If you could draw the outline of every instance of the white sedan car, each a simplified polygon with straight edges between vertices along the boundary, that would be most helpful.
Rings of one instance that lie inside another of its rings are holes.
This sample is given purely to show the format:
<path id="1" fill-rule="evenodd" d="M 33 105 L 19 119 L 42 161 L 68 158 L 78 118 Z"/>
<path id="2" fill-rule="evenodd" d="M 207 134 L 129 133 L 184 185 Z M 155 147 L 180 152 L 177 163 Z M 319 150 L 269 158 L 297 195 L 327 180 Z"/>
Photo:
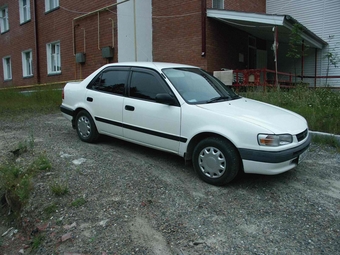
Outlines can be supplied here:
<path id="1" fill-rule="evenodd" d="M 191 161 L 196 172 L 203 181 L 216 185 L 224 185 L 234 179 L 239 172 L 273 175 L 284 172 L 296 167 L 307 150 L 311 141 L 306 120 L 296 113 L 271 105 L 242 97 L 234 93 L 232 89 L 200 68 L 186 65 L 166 63 L 137 62 L 135 63 L 118 63 L 105 65 L 80 82 L 70 82 L 64 87 L 62 104 L 60 108 L 64 116 L 70 120 L 80 139 L 85 142 L 95 142 L 100 134 L 106 135 L 153 148 L 177 154 L 187 161 Z"/>

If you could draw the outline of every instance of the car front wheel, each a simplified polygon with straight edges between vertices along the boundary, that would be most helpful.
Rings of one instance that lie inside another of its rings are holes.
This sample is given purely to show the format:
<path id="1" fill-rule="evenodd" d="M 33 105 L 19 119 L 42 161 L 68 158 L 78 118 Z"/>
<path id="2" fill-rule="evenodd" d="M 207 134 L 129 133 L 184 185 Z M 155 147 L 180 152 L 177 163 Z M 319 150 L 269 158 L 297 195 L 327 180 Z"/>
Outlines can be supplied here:
<path id="1" fill-rule="evenodd" d="M 77 114 L 76 119 L 76 127 L 77 133 L 79 137 L 82 141 L 90 143 L 94 142 L 98 139 L 99 135 L 97 129 L 93 120 L 89 113 L 86 111 L 82 110 Z"/>
<path id="2" fill-rule="evenodd" d="M 239 156 L 235 147 L 228 141 L 224 139 L 216 137 L 210 137 L 205 139 L 198 143 L 193 152 L 193 165 L 195 170 L 201 179 L 206 182 L 210 184 L 217 185 L 224 185 L 232 181 L 236 177 L 240 167 L 240 161 Z"/>

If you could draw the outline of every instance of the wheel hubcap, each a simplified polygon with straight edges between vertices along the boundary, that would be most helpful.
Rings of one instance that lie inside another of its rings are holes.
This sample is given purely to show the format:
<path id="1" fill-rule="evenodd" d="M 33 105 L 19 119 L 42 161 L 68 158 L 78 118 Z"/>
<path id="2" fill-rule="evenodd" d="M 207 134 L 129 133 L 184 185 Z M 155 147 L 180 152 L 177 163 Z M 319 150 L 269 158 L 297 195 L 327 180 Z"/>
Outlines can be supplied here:
<path id="1" fill-rule="evenodd" d="M 218 178 L 222 176 L 226 170 L 226 161 L 224 156 L 222 152 L 216 148 L 212 147 L 207 147 L 202 150 L 199 155 L 199 166 L 203 174 L 210 178 Z"/>
<path id="2" fill-rule="evenodd" d="M 88 118 L 84 116 L 83 116 L 78 119 L 78 130 L 80 134 L 83 138 L 88 138 L 91 133 L 91 127 L 90 122 Z"/>

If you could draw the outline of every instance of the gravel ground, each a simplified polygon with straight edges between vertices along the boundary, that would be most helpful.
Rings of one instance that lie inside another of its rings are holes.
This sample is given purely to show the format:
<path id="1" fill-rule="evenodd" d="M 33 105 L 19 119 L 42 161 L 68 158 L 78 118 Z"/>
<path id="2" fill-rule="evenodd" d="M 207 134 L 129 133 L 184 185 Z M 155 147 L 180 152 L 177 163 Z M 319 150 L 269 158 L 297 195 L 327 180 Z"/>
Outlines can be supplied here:
<path id="1" fill-rule="evenodd" d="M 21 228 L 4 220 L 5 208 L 1 208 L 0 232 L 0 254 L 28 254 L 33 236 L 40 235 L 44 237 L 40 246 L 30 254 L 62 254 L 66 255 L 87 254 L 163 254 L 340 254 L 340 155 L 335 149 L 311 145 L 309 155 L 302 164 L 292 171 L 276 176 L 246 175 L 224 187 L 215 187 L 202 182 L 196 175 L 191 166 L 185 166 L 183 159 L 178 156 L 157 151 L 103 136 L 98 144 L 89 144 L 81 142 L 67 120 L 58 113 L 26 119 L 16 119 L 9 121 L 0 120 L 0 157 L 2 162 L 14 156 L 8 151 L 15 149 L 19 142 L 34 137 L 34 149 L 16 159 L 19 165 L 30 161 L 34 156 L 45 153 L 52 163 L 52 169 L 36 176 L 30 200 L 23 210 Z M 54 195 L 50 187 L 55 181 L 68 186 L 69 194 L 59 197 Z M 82 201 L 86 203 L 78 207 L 71 204 L 76 201 Z M 55 209 L 50 213 L 45 212 L 52 204 Z M 14 228 L 5 235 L 1 236 L 9 227 Z"/>

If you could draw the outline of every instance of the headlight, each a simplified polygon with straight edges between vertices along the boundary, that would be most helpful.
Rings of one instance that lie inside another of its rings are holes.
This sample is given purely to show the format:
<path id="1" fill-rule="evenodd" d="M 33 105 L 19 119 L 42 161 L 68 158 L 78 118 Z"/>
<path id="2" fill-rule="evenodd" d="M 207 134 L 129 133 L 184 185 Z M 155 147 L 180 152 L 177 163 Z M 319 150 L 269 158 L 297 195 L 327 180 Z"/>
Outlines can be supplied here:
<path id="1" fill-rule="evenodd" d="M 285 145 L 292 143 L 293 139 L 292 135 L 286 134 L 277 135 L 263 134 L 259 134 L 258 137 L 258 141 L 259 145 L 264 146 L 271 146 L 275 147 Z"/>

